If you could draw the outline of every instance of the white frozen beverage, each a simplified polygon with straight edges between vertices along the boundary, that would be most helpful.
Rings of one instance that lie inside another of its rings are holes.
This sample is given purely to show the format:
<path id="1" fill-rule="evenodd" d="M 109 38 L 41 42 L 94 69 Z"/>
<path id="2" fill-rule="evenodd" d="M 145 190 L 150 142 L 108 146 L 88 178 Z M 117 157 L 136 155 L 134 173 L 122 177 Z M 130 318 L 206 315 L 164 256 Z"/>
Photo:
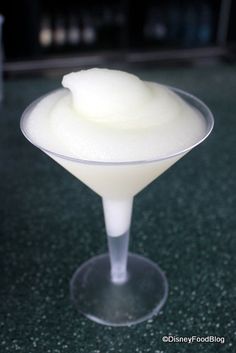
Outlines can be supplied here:
<path id="1" fill-rule="evenodd" d="M 133 196 L 147 185 L 185 154 L 187 149 L 192 146 L 204 137 L 206 133 L 206 123 L 200 112 L 191 106 L 178 95 L 165 86 L 152 82 L 146 82 L 131 74 L 117 70 L 99 69 L 94 68 L 73 73 L 64 76 L 62 83 L 64 87 L 40 99 L 25 119 L 25 132 L 30 139 L 66 169 L 100 195 L 103 199 L 107 232 L 111 236 L 118 236 L 124 233 L 130 225 Z M 75 163 L 75 159 L 82 163 Z M 68 158 L 60 158 L 66 155 Z"/>

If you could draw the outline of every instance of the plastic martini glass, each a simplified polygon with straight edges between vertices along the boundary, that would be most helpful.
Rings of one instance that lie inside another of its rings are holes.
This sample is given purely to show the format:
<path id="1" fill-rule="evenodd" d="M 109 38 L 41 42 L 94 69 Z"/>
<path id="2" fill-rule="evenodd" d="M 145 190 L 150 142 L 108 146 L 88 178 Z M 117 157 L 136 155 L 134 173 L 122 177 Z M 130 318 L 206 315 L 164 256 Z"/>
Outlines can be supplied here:
<path id="1" fill-rule="evenodd" d="M 24 112 L 21 119 L 21 129 L 26 138 L 102 197 L 109 253 L 94 257 L 80 266 L 73 276 L 70 283 L 70 293 L 72 301 L 78 310 L 92 320 L 102 324 L 116 326 L 127 326 L 141 322 L 150 318 L 159 312 L 167 299 L 168 287 L 166 277 L 160 268 L 152 261 L 139 255 L 128 253 L 128 248 L 133 200 L 134 196 L 146 186 L 192 149 L 205 140 L 212 130 L 214 123 L 213 116 L 205 104 L 195 97 L 179 89 L 170 88 L 191 106 L 202 114 L 206 124 L 205 134 L 200 140 L 183 150 L 178 150 L 173 154 L 159 157 L 153 160 L 146 160 L 123 162 L 105 162 L 84 160 L 48 150 L 46 146 L 40 146 L 32 140 L 27 128 L 27 122 L 31 117 L 31 113 L 35 106 L 43 97 L 33 102 Z"/>

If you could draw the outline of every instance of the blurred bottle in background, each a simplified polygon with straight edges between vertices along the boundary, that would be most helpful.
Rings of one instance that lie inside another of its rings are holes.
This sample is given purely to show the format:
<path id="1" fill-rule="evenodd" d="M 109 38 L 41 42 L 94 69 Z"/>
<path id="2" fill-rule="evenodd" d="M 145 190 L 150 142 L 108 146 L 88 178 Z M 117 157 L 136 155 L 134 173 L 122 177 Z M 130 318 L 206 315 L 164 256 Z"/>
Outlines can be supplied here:
<path id="1" fill-rule="evenodd" d="M 190 48 L 207 46 L 214 42 L 214 23 L 213 3 L 209 0 L 166 0 L 165 2 L 157 1 L 152 1 L 139 6 L 138 9 L 132 6 L 130 14 L 122 2 L 104 2 L 100 4 L 96 3 L 88 5 L 84 3 L 81 5 L 78 4 L 65 12 L 61 7 L 55 16 L 53 8 L 42 16 L 40 23 L 39 38 L 39 42 L 42 49 L 52 53 L 59 53 L 81 51 L 88 49 L 108 50 L 128 47 L 133 45 L 144 49 L 164 47 L 173 48 Z"/>
<path id="2" fill-rule="evenodd" d="M 42 19 L 41 17 L 39 32 L 39 42 L 41 47 L 44 48 L 48 48 L 52 45 L 53 39 L 52 24 L 49 15 L 43 15 Z"/>
<path id="3" fill-rule="evenodd" d="M 170 43 L 170 45 L 174 45 L 175 47 L 178 43 L 179 44 L 181 33 L 181 28 L 182 16 L 181 7 L 179 1 L 172 1 L 168 3 L 167 10 L 167 39 Z"/>
<path id="4" fill-rule="evenodd" d="M 195 1 L 197 0 L 189 1 L 178 1 L 170 0 L 162 4 L 149 6 L 147 10 L 145 22 L 143 30 L 144 38 L 148 43 L 164 44 L 170 47 L 178 47 L 178 46 L 190 48 L 191 47 L 208 45 L 212 42 L 213 36 L 213 27 L 214 27 L 212 5 L 209 1 Z"/>
<path id="5" fill-rule="evenodd" d="M 3 16 L 0 13 L 0 104 L 3 98 L 3 53 L 2 36 L 3 24 L 4 20 Z"/>
<path id="6" fill-rule="evenodd" d="M 56 48 L 59 47 L 65 46 L 66 42 L 67 34 L 66 36 L 65 18 L 63 15 L 59 14 L 58 14 L 55 19 L 53 34 L 53 43 Z"/>
<path id="7" fill-rule="evenodd" d="M 193 47 L 195 46 L 197 41 L 198 23 L 198 9 L 199 11 L 198 4 L 200 4 L 194 1 L 192 2 L 186 2 L 183 7 L 183 16 L 181 32 L 181 39 L 182 45 L 188 48 L 189 47 Z"/>
<path id="8" fill-rule="evenodd" d="M 97 39 L 97 31 L 95 22 L 93 17 L 86 11 L 87 12 L 84 12 L 82 19 L 82 40 L 84 45 L 89 46 L 94 45 Z"/>
<path id="9" fill-rule="evenodd" d="M 148 40 L 159 42 L 163 42 L 166 40 L 168 31 L 167 26 L 166 18 L 164 9 L 160 6 L 151 6 L 148 10 L 144 28 L 144 37 Z"/>
<path id="10" fill-rule="evenodd" d="M 200 2 L 199 5 L 199 19 L 198 24 L 197 41 L 199 46 L 203 46 L 208 45 L 212 42 L 213 32 L 213 25 L 214 27 L 213 18 L 212 8 L 209 3 L 210 2 Z"/>
<path id="11" fill-rule="evenodd" d="M 67 33 L 67 41 L 68 45 L 74 46 L 78 46 L 80 44 L 81 40 L 81 36 L 80 21 L 78 17 L 74 14 L 71 13 L 69 16 L 68 26 Z"/>

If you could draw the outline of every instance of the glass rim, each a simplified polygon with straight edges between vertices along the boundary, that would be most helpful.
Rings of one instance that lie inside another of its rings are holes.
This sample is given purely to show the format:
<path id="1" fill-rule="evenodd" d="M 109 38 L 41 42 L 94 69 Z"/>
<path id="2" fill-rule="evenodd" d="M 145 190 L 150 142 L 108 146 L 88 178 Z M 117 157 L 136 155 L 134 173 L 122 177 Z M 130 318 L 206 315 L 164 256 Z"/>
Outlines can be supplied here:
<path id="1" fill-rule="evenodd" d="M 214 126 L 214 118 L 212 113 L 208 107 L 205 103 L 195 96 L 181 89 L 171 86 L 167 85 L 163 85 L 176 93 L 184 99 L 185 97 L 197 103 L 203 110 L 204 114 L 200 112 L 207 124 L 206 127 L 206 132 L 204 136 L 195 143 L 185 148 L 173 153 L 166 155 L 160 156 L 156 158 L 142 160 L 124 161 L 99 161 L 82 159 L 72 156 L 62 154 L 44 147 L 34 142 L 31 138 L 26 132 L 24 128 L 24 121 L 27 114 L 37 103 L 49 94 L 57 91 L 63 88 L 56 89 L 51 91 L 46 94 L 41 96 L 28 105 L 25 110 L 24 110 L 20 119 L 20 128 L 22 132 L 26 139 L 36 147 L 48 154 L 57 157 L 74 162 L 90 165 L 108 165 L 112 166 L 125 165 L 133 165 L 149 163 L 154 163 L 160 161 L 166 160 L 186 153 L 200 144 L 209 136 Z M 199 110 L 198 108 L 195 109 Z"/>

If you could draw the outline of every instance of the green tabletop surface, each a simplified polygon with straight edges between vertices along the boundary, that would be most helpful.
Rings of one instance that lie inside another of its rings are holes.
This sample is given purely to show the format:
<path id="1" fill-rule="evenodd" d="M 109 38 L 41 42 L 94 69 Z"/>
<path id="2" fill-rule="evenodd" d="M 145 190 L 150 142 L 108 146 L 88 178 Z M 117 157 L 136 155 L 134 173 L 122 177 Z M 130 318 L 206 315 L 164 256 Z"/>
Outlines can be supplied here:
<path id="1" fill-rule="evenodd" d="M 236 145 L 236 65 L 219 65 L 141 70 L 135 71 L 142 78 L 182 88 L 199 97 L 209 106 L 215 117 L 215 129 L 206 141 L 188 154 L 139 194 L 135 198 L 130 247 L 131 251 L 145 256 L 158 263 L 166 274 L 169 284 L 169 297 L 160 314 L 149 321 L 127 328 L 117 328 L 96 324 L 76 312 L 69 299 L 69 281 L 76 268 L 89 258 L 106 251 L 106 240 L 101 200 L 97 195 L 25 139 L 19 130 L 19 119 L 25 107 L 34 99 L 60 85 L 60 78 L 11 79 L 4 83 L 4 100 L 0 109 L 0 173 L 1 178 L 0 199 L 0 262 L 0 352 L 41 353 L 111 353 L 236 352 L 236 262 L 235 258 L 236 244 L 236 194 L 235 179 L 236 165 L 235 161 Z M 161 338 L 168 335 L 185 337 L 200 336 L 215 336 L 224 337 L 226 343 L 164 343 Z"/>

